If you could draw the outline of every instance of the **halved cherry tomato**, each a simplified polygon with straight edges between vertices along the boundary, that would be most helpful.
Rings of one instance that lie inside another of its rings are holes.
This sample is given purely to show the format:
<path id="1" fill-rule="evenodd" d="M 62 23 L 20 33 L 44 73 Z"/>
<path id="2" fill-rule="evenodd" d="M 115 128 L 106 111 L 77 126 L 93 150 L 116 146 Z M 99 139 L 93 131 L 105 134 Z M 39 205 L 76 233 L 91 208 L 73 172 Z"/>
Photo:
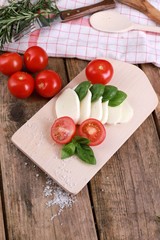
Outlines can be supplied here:
<path id="1" fill-rule="evenodd" d="M 76 131 L 76 126 L 72 118 L 65 116 L 63 117 L 57 118 L 53 124 L 51 128 L 51 135 L 54 141 L 59 144 L 65 144 L 70 142 L 74 136 Z"/>
<path id="2" fill-rule="evenodd" d="M 84 137 L 89 139 L 90 141 L 89 145 L 91 146 L 95 146 L 101 144 L 104 140 L 106 136 L 106 130 L 104 126 L 99 120 L 91 118 L 90 118 L 81 123 L 81 125 L 79 127 L 78 132 L 80 136 Z"/>
<path id="3" fill-rule="evenodd" d="M 39 73 L 38 74 L 35 79 L 35 87 L 37 92 L 43 97 L 50 98 L 57 94 L 61 89 L 62 85 L 62 81 L 60 77 L 55 71 L 51 70 L 44 70 Z"/>
<path id="4" fill-rule="evenodd" d="M 18 98 L 26 98 L 30 96 L 34 89 L 34 81 L 33 77 L 29 74 L 28 73 L 19 71 L 10 76 L 10 78 L 8 80 L 8 88 L 12 95 L 13 95 Z"/>
<path id="5" fill-rule="evenodd" d="M 48 56 L 45 50 L 42 48 L 38 46 L 33 46 L 29 48 L 25 51 L 24 56 L 24 62 L 26 67 L 29 71 L 34 73 L 37 72 L 41 71 L 42 70 L 47 66 L 48 62 Z"/>
<path id="6" fill-rule="evenodd" d="M 87 79 L 93 84 L 100 83 L 106 85 L 111 79 L 113 75 L 113 68 L 111 64 L 111 63 L 106 60 L 100 59 L 96 59 L 92 61 L 87 65 L 86 70 L 85 69 Z"/>
<path id="7" fill-rule="evenodd" d="M 16 72 L 21 70 L 22 69 L 23 61 L 21 56 L 17 53 L 12 53 L 8 52 L 10 53 L 5 53 L 1 55 L 0 56 L 0 72 L 1 72 L 5 75 L 11 75 Z"/>

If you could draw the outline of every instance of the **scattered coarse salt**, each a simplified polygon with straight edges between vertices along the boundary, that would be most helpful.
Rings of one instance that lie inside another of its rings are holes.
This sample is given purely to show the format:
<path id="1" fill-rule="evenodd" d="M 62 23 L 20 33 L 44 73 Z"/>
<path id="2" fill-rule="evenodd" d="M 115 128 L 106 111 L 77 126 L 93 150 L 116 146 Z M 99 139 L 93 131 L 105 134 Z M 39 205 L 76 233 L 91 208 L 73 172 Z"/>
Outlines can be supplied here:
<path id="1" fill-rule="evenodd" d="M 56 205 L 57 206 L 59 207 L 58 212 L 51 217 L 51 219 L 52 221 L 55 217 L 60 215 L 64 209 L 65 208 L 72 207 L 73 204 L 76 200 L 76 196 L 65 191 L 59 186 L 51 179 L 48 176 L 47 178 L 46 185 L 43 192 L 44 192 L 44 196 L 48 198 L 50 197 L 51 199 L 48 200 L 46 204 L 47 207 L 51 207 Z"/>

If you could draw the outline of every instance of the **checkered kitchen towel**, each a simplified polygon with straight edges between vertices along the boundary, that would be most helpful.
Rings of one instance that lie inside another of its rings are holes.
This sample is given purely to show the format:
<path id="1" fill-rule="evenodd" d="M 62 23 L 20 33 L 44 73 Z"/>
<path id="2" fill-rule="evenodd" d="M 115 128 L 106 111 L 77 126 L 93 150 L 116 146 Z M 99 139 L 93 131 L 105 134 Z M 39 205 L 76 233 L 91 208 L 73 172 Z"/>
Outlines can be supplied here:
<path id="1" fill-rule="evenodd" d="M 58 57 L 63 57 L 76 58 L 90 60 L 101 57 L 105 57 L 119 60 L 135 64 L 142 63 L 152 63 L 159 67 L 160 67 L 160 33 L 154 33 L 142 31 L 131 31 L 123 33 L 106 33 L 98 31 L 92 28 L 89 23 L 89 15 L 80 19 L 64 23 L 57 23 L 53 22 L 52 26 L 41 29 L 34 32 L 29 35 L 24 37 L 18 42 L 5 45 L 4 51 L 16 51 L 22 53 L 29 47 L 34 45 L 38 45 L 45 49 L 49 56 Z M 140 24 L 156 26 L 157 25 L 146 16 L 140 12 L 125 5 L 116 2 L 116 10 L 130 18 L 132 22 Z M 57 0 L 57 4 L 60 10 L 77 8 L 99 2 L 101 0 Z M 160 10 L 160 0 L 149 0 L 150 3 Z M 1 3 L 5 1 L 0 0 Z"/>

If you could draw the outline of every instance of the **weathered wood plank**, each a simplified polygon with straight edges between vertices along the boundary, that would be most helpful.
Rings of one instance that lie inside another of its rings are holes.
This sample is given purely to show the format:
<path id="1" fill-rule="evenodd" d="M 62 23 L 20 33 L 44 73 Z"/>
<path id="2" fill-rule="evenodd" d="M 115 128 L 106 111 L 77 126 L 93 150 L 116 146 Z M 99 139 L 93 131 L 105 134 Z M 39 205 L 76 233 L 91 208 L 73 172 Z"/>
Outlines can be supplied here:
<path id="1" fill-rule="evenodd" d="M 142 67 L 142 69 L 145 73 L 149 79 L 154 89 L 157 94 L 158 100 L 159 98 L 159 103 L 156 109 L 155 110 L 155 120 L 159 135 L 160 137 L 160 69 L 155 66 L 151 64 L 143 64 Z"/>
<path id="2" fill-rule="evenodd" d="M 35 94 L 30 98 L 26 100 L 19 100 L 14 98 L 8 93 L 6 85 L 5 78 L 1 75 L 2 84 L 1 88 L 0 109 L 0 127 L 1 133 L 0 137 L 1 147 L 1 158 L 2 174 L 4 194 L 9 239 L 24 240 L 22 239 L 28 240 L 32 239 L 36 240 L 43 239 L 48 240 L 52 239 L 79 240 L 97 240 L 97 236 L 89 198 L 87 188 L 85 188 L 76 196 L 76 200 L 72 207 L 64 209 L 62 213 L 56 217 L 51 222 L 51 217 L 57 213 L 59 206 L 54 205 L 51 207 L 47 208 L 46 205 L 47 200 L 43 193 L 46 182 L 46 175 L 39 169 L 26 157 L 11 143 L 10 139 L 13 133 L 48 101 L 41 98 Z M 67 81 L 64 62 L 62 59 L 50 59 L 49 67 L 60 73 L 61 77 L 65 80 L 64 85 Z M 68 69 L 69 72 L 73 69 Z M 53 185 L 53 191 L 55 190 Z"/>
<path id="3" fill-rule="evenodd" d="M 112 239 L 117 240 L 119 239 L 124 240 L 149 240 L 151 239 L 158 240 L 160 235 L 160 224 L 158 216 L 160 215 L 160 174 L 159 176 L 160 168 L 159 160 L 160 152 L 160 144 L 154 123 L 151 115 L 132 136 L 109 161 L 93 179 L 91 182 L 91 190 L 99 235 L 101 240 L 107 239 L 108 240 Z"/>
<path id="4" fill-rule="evenodd" d="M 3 213 L 2 206 L 1 195 L 1 191 L 0 194 L 0 238 L 1 240 L 5 240 L 6 239 L 5 234 L 4 226 Z"/>
<path id="5" fill-rule="evenodd" d="M 133 239 L 140 240 L 153 239 L 158 240 L 160 235 L 160 225 L 159 221 L 160 209 L 160 204 L 159 200 L 160 196 L 160 179 L 159 175 L 160 167 L 159 161 L 160 151 L 160 143 L 153 118 L 150 116 L 133 135 L 109 161 L 91 181 L 90 186 L 98 230 L 100 239 L 108 239 L 106 240 L 115 239 L 128 240 Z M 150 80 L 156 92 L 159 99 L 160 99 L 160 94 L 159 69 L 151 64 L 146 64 L 141 67 Z M 159 130 L 160 122 L 160 104 L 155 111 L 155 118 Z M 144 136 L 144 131 L 145 133 L 145 139 Z"/>

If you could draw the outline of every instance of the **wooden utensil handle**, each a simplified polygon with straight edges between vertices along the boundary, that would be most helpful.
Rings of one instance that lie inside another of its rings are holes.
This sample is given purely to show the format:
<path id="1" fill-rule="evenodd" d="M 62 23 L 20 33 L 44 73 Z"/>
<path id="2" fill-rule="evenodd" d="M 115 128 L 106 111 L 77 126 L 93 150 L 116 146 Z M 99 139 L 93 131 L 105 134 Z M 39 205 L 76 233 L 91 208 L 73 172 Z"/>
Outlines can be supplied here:
<path id="1" fill-rule="evenodd" d="M 146 15 L 151 19 L 157 23 L 160 24 L 160 11 L 157 9 L 146 0 L 118 0 L 117 1 L 123 4 L 127 5 L 136 9 L 136 10 L 140 11 Z"/>
<path id="2" fill-rule="evenodd" d="M 83 7 L 71 10 L 66 10 L 61 12 L 60 15 L 62 19 L 63 23 L 64 22 L 76 19 L 84 16 L 87 15 L 91 14 L 98 11 L 108 9 L 113 8 L 115 7 L 115 3 L 114 0 L 105 0 L 103 1 L 98 3 Z"/>

